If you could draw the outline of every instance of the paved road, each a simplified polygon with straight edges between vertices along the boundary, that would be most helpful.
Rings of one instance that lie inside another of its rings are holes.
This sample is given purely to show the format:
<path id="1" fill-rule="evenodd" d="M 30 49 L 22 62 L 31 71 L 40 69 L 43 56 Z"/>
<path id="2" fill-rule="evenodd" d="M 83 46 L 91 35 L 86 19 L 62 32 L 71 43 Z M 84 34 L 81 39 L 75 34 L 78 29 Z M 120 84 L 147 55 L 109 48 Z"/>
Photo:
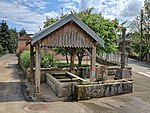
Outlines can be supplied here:
<path id="1" fill-rule="evenodd" d="M 140 61 L 132 60 L 134 59 L 129 59 L 129 64 L 132 68 L 133 72 L 136 72 L 145 76 L 150 77 L 150 62 L 149 64 L 147 63 L 141 63 Z"/>
<path id="2" fill-rule="evenodd" d="M 44 102 L 46 103 L 40 102 L 35 102 L 37 103 L 31 102 L 26 102 L 23 97 L 21 90 L 20 84 L 20 80 L 18 76 L 18 71 L 16 67 L 17 62 L 17 58 L 13 55 L 6 55 L 0 58 L 0 113 L 70 113 L 68 112 L 77 113 L 150 113 L 150 78 L 148 77 L 135 72 L 133 72 L 134 76 L 133 75 L 135 83 L 134 90 L 135 91 L 131 94 L 122 95 L 118 96 L 102 98 L 87 100 L 89 101 L 71 102 Z M 138 62 L 136 62 L 131 65 L 137 66 L 139 64 L 135 64 Z M 142 68 L 136 67 L 140 69 Z"/>

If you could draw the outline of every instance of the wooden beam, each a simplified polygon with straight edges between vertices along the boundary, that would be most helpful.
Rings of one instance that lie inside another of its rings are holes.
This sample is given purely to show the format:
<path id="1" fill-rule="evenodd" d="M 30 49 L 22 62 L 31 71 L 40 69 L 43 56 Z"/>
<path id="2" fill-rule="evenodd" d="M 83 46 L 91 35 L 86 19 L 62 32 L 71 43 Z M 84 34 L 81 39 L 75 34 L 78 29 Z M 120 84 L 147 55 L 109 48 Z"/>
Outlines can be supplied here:
<path id="1" fill-rule="evenodd" d="M 75 48 L 71 48 L 71 53 L 70 66 L 70 72 L 73 72 L 74 64 L 75 51 Z"/>
<path id="2" fill-rule="evenodd" d="M 90 81 L 93 82 L 95 81 L 95 76 L 96 66 L 95 68 L 96 60 L 96 48 L 97 47 L 93 46 L 92 51 L 91 64 L 91 70 L 90 77 Z"/>
<path id="3" fill-rule="evenodd" d="M 36 61 L 35 74 L 35 96 L 40 96 L 41 92 L 40 91 L 40 79 L 41 73 L 40 68 L 41 68 L 40 64 L 41 60 L 40 62 L 41 58 L 40 49 L 39 44 L 36 44 Z"/>
<path id="4" fill-rule="evenodd" d="M 33 72 L 34 64 L 34 52 L 33 54 L 34 49 L 33 44 L 32 46 L 30 42 L 30 74 L 29 81 L 33 82 L 34 80 L 34 70 Z"/>
<path id="5" fill-rule="evenodd" d="M 83 49 L 88 55 L 90 58 L 92 57 L 91 52 L 87 49 Z"/>
<path id="6" fill-rule="evenodd" d="M 67 72 L 67 74 L 76 78 L 82 81 L 83 82 L 88 82 L 86 80 L 79 77 L 69 72 Z"/>

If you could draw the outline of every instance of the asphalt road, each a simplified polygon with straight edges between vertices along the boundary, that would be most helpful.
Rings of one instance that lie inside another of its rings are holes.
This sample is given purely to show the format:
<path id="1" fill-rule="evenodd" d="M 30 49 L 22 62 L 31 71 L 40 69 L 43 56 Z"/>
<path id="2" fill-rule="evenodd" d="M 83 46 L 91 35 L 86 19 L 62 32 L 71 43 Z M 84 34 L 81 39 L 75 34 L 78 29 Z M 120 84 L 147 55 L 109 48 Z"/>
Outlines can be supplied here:
<path id="1" fill-rule="evenodd" d="M 130 94 L 129 94 L 110 97 L 100 98 L 77 102 L 30 102 L 26 102 L 22 94 L 21 89 L 19 76 L 19 72 L 16 67 L 17 61 L 17 59 L 15 55 L 9 55 L 11 54 L 0 57 L 0 113 L 71 113 L 122 113 L 150 113 L 150 77 L 144 75 L 138 72 L 142 72 L 145 73 L 149 72 L 149 65 L 131 60 L 129 63 L 131 67 L 132 65 L 133 67 L 134 91 L 134 92 Z"/>
<path id="2" fill-rule="evenodd" d="M 132 71 L 140 74 L 145 76 L 150 77 L 150 63 L 148 64 L 149 63 L 145 63 L 143 62 L 142 64 L 142 62 L 131 59 L 130 58 L 128 64 L 132 67 Z"/>

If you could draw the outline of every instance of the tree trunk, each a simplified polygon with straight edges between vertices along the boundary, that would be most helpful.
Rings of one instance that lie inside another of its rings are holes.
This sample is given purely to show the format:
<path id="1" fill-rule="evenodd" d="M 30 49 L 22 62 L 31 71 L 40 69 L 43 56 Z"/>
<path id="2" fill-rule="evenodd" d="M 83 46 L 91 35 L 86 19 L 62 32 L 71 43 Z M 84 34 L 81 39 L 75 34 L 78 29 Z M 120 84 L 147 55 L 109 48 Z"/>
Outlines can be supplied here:
<path id="1" fill-rule="evenodd" d="M 82 62 L 83 56 L 78 56 L 78 66 L 81 66 L 82 64 Z"/>
<path id="2" fill-rule="evenodd" d="M 68 65 L 69 63 L 68 57 L 67 53 L 65 55 L 67 63 Z"/>

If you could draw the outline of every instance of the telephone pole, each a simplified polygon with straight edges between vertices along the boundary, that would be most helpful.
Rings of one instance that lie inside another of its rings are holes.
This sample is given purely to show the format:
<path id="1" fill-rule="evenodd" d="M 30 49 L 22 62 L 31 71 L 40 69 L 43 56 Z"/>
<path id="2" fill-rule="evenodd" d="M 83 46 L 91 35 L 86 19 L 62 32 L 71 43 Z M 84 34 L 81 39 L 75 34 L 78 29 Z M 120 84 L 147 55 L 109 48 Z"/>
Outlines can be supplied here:
<path id="1" fill-rule="evenodd" d="M 143 10 L 141 10 L 141 14 L 140 27 L 141 27 L 140 32 L 141 36 L 140 49 L 139 57 L 140 59 L 138 60 L 142 61 L 142 49 L 143 37 Z"/>

